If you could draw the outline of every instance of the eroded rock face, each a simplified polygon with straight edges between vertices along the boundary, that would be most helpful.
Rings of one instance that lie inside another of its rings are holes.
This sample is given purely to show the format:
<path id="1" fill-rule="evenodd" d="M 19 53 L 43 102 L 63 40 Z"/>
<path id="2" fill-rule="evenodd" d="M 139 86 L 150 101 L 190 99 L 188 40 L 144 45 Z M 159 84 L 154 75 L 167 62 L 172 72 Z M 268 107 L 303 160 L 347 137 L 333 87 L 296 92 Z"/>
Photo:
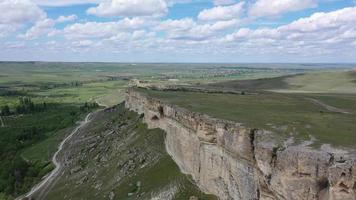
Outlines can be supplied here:
<path id="1" fill-rule="evenodd" d="M 284 147 L 277 146 L 274 141 L 270 139 L 268 131 L 252 129 L 231 121 L 217 119 L 204 115 L 196 113 L 165 103 L 133 90 L 128 90 L 126 100 L 126 107 L 143 115 L 145 120 L 150 128 L 160 128 L 166 131 L 166 149 L 181 169 L 183 173 L 190 174 L 202 191 L 218 196 L 221 200 L 252 200 L 256 199 L 273 200 L 281 199 L 300 200 L 356 200 L 356 158 L 351 156 L 346 153 L 336 154 L 324 151 L 298 147 L 294 146 Z"/>

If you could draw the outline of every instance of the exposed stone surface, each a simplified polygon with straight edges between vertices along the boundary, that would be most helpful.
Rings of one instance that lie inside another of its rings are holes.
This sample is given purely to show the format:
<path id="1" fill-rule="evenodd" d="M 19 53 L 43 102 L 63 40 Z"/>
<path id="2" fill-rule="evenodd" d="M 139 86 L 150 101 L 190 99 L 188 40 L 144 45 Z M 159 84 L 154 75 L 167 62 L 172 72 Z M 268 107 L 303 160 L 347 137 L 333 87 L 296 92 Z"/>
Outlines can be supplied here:
<path id="1" fill-rule="evenodd" d="M 206 115 L 191 112 L 185 109 L 170 105 L 134 90 L 128 90 L 126 100 L 126 107 L 132 110 L 144 115 L 144 119 L 150 128 L 161 128 L 167 133 L 166 140 L 166 149 L 184 173 L 190 174 L 204 192 L 217 195 L 221 199 L 251 200 L 255 199 L 274 200 L 280 199 L 301 200 L 356 200 L 356 160 L 355 155 L 350 155 L 346 152 L 338 153 L 298 146 L 288 146 L 280 147 L 269 136 L 271 132 L 249 128 L 235 122 L 212 118 Z"/>

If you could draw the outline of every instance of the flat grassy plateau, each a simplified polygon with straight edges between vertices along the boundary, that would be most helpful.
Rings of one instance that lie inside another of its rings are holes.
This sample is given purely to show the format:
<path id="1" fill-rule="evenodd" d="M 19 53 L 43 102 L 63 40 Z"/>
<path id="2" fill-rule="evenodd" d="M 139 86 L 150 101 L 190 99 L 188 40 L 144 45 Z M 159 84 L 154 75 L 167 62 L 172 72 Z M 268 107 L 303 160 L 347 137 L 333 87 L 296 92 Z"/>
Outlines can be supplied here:
<path id="1" fill-rule="evenodd" d="M 323 90 L 318 86 L 307 86 L 310 88 L 318 87 L 318 91 L 321 91 L 325 93 L 313 93 L 315 90 L 310 91 L 310 93 L 293 93 L 289 92 L 285 93 L 266 92 L 275 88 L 294 89 L 288 84 L 292 79 L 304 80 L 305 76 L 310 77 L 310 75 L 292 76 L 282 78 L 262 79 L 247 81 L 237 81 L 200 86 L 205 88 L 226 89 L 240 91 L 248 91 L 240 94 L 219 94 L 176 91 L 171 91 L 139 90 L 169 103 L 180 106 L 195 112 L 204 113 L 214 117 L 231 120 L 242 123 L 251 128 L 259 128 L 269 130 L 275 133 L 277 139 L 284 141 L 288 138 L 293 137 L 297 145 L 307 140 L 315 140 L 313 145 L 318 146 L 325 144 L 329 144 L 339 147 L 356 148 L 356 95 L 352 93 L 356 87 L 355 79 L 348 78 L 346 83 L 343 78 L 337 78 L 341 74 L 337 72 L 337 77 L 332 80 L 342 80 L 333 83 L 339 87 L 344 88 L 345 94 L 340 93 L 334 94 L 328 93 L 331 87 Z M 338 108 L 333 110 L 327 106 Z M 326 75 L 322 73 L 323 81 Z M 319 82 L 316 78 L 313 82 Z M 301 88 L 305 91 L 306 86 Z M 343 77 L 347 77 L 343 72 Z"/>

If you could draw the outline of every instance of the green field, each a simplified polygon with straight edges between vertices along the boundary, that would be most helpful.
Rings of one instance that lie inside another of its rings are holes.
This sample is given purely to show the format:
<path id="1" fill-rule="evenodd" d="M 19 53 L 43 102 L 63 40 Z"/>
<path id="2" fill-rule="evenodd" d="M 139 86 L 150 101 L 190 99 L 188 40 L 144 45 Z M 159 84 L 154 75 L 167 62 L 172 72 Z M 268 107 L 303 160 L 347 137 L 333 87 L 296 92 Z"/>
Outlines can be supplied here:
<path id="1" fill-rule="evenodd" d="M 223 82 L 215 83 L 201 86 L 203 87 L 208 88 L 243 91 L 245 90 L 249 91 L 250 90 L 271 90 L 276 92 L 291 93 L 335 93 L 356 94 L 356 72 L 354 71 L 336 70 L 338 71 L 320 71 L 294 75 L 285 76 L 270 78 L 266 78 L 250 80 L 238 80 Z"/>
<path id="2" fill-rule="evenodd" d="M 123 100 L 123 92 L 131 79 L 136 79 L 148 81 L 149 83 L 162 85 L 173 84 L 202 84 L 214 82 L 241 79 L 247 79 L 267 77 L 274 77 L 289 74 L 294 74 L 304 72 L 309 70 L 290 68 L 286 69 L 280 68 L 254 68 L 241 64 L 141 64 L 119 63 L 57 63 L 35 62 L 0 62 L 0 106 L 6 105 L 15 106 L 18 96 L 31 96 L 34 101 L 39 101 L 69 103 L 80 103 L 97 100 L 106 105 L 114 105 Z M 295 65 L 296 68 L 301 66 Z"/>
<path id="3" fill-rule="evenodd" d="M 355 71 L 338 71 L 340 72 L 335 72 L 309 73 L 302 76 L 297 76 L 285 79 L 288 85 L 290 85 L 289 90 L 292 90 L 302 92 L 325 93 L 347 93 L 356 94 L 356 75 Z M 283 91 L 285 90 L 280 90 Z"/>

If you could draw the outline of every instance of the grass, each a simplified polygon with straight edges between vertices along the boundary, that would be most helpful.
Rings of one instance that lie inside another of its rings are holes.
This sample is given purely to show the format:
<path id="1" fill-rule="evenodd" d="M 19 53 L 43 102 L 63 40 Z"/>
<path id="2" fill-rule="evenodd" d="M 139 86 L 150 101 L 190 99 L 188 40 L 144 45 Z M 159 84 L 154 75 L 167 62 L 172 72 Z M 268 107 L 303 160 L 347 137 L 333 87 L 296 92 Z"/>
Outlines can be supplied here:
<path id="1" fill-rule="evenodd" d="M 42 99 L 48 101 L 54 101 L 64 103 L 77 103 L 89 101 L 93 101 L 95 99 L 103 100 L 103 103 L 108 103 L 108 100 L 102 97 L 109 96 L 114 96 L 118 100 L 120 95 L 125 96 L 121 93 L 118 93 L 118 90 L 123 90 L 123 89 L 127 83 L 126 81 L 106 81 L 104 82 L 100 82 L 84 84 L 79 87 L 61 88 L 42 91 L 36 91 L 30 94 L 34 94 L 37 98 Z M 109 105 L 113 105 L 113 102 L 109 101 Z"/>
<path id="2" fill-rule="evenodd" d="M 290 86 L 289 90 L 302 91 L 306 91 L 316 93 L 351 93 L 356 94 L 356 77 L 354 72 L 350 71 L 339 71 L 335 72 L 329 72 L 309 73 L 302 76 L 297 76 L 284 79 Z"/>
<path id="3" fill-rule="evenodd" d="M 51 161 L 52 155 L 57 149 L 59 143 L 70 131 L 75 126 L 75 122 L 84 116 L 87 111 L 79 110 L 79 105 L 67 104 L 47 104 L 47 108 L 44 110 L 22 115 L 14 115 L 3 117 L 6 126 L 0 128 L 0 156 L 1 160 L 0 165 L 0 191 L 12 196 L 16 196 L 27 191 L 47 173 L 53 168 Z M 13 175 L 15 172 L 22 174 L 14 179 Z"/>
<path id="4" fill-rule="evenodd" d="M 224 82 L 220 82 L 211 84 L 204 85 L 201 87 L 216 89 L 235 90 L 240 91 L 259 90 L 280 89 L 287 89 L 289 86 L 288 81 L 287 83 L 286 78 L 290 77 L 290 78 L 299 76 L 301 75 L 291 75 L 289 76 L 285 76 L 268 78 L 264 78 L 248 80 L 236 80 Z"/>
<path id="5" fill-rule="evenodd" d="M 320 106 L 314 104 L 305 97 L 311 97 L 322 100 L 332 106 L 338 107 L 349 110 L 355 111 L 356 96 L 321 95 L 283 94 L 264 92 L 252 95 L 218 94 L 214 94 L 187 92 L 167 92 L 147 90 L 148 91 L 141 90 L 154 97 L 159 98 L 172 104 L 175 104 L 193 111 L 208 114 L 215 117 L 236 121 L 244 124 L 252 128 L 262 128 L 275 132 L 279 138 L 293 137 L 299 142 L 307 140 L 312 136 L 317 139 L 316 144 L 322 144 L 327 143 L 335 146 L 350 147 L 355 147 L 356 135 L 355 131 L 356 129 L 356 111 L 351 114 L 346 114 L 331 112 Z"/>
<path id="6" fill-rule="evenodd" d="M 51 133 L 48 133 L 48 138 L 40 142 L 23 149 L 21 155 L 27 160 L 36 161 L 47 162 L 51 161 L 53 154 L 57 151 L 58 147 L 58 145 L 65 137 L 67 135 L 72 131 L 74 127 L 68 127 L 70 128 L 65 128 L 58 131 L 55 131 Z"/>
<path id="7" fill-rule="evenodd" d="M 278 92 L 289 93 L 321 93 L 356 94 L 356 76 L 354 71 L 318 71 L 314 72 L 296 75 L 280 76 L 281 77 L 264 78 L 249 80 L 235 80 L 231 81 L 214 83 L 201 86 L 201 87 L 210 88 L 241 91 L 270 90 Z"/>

